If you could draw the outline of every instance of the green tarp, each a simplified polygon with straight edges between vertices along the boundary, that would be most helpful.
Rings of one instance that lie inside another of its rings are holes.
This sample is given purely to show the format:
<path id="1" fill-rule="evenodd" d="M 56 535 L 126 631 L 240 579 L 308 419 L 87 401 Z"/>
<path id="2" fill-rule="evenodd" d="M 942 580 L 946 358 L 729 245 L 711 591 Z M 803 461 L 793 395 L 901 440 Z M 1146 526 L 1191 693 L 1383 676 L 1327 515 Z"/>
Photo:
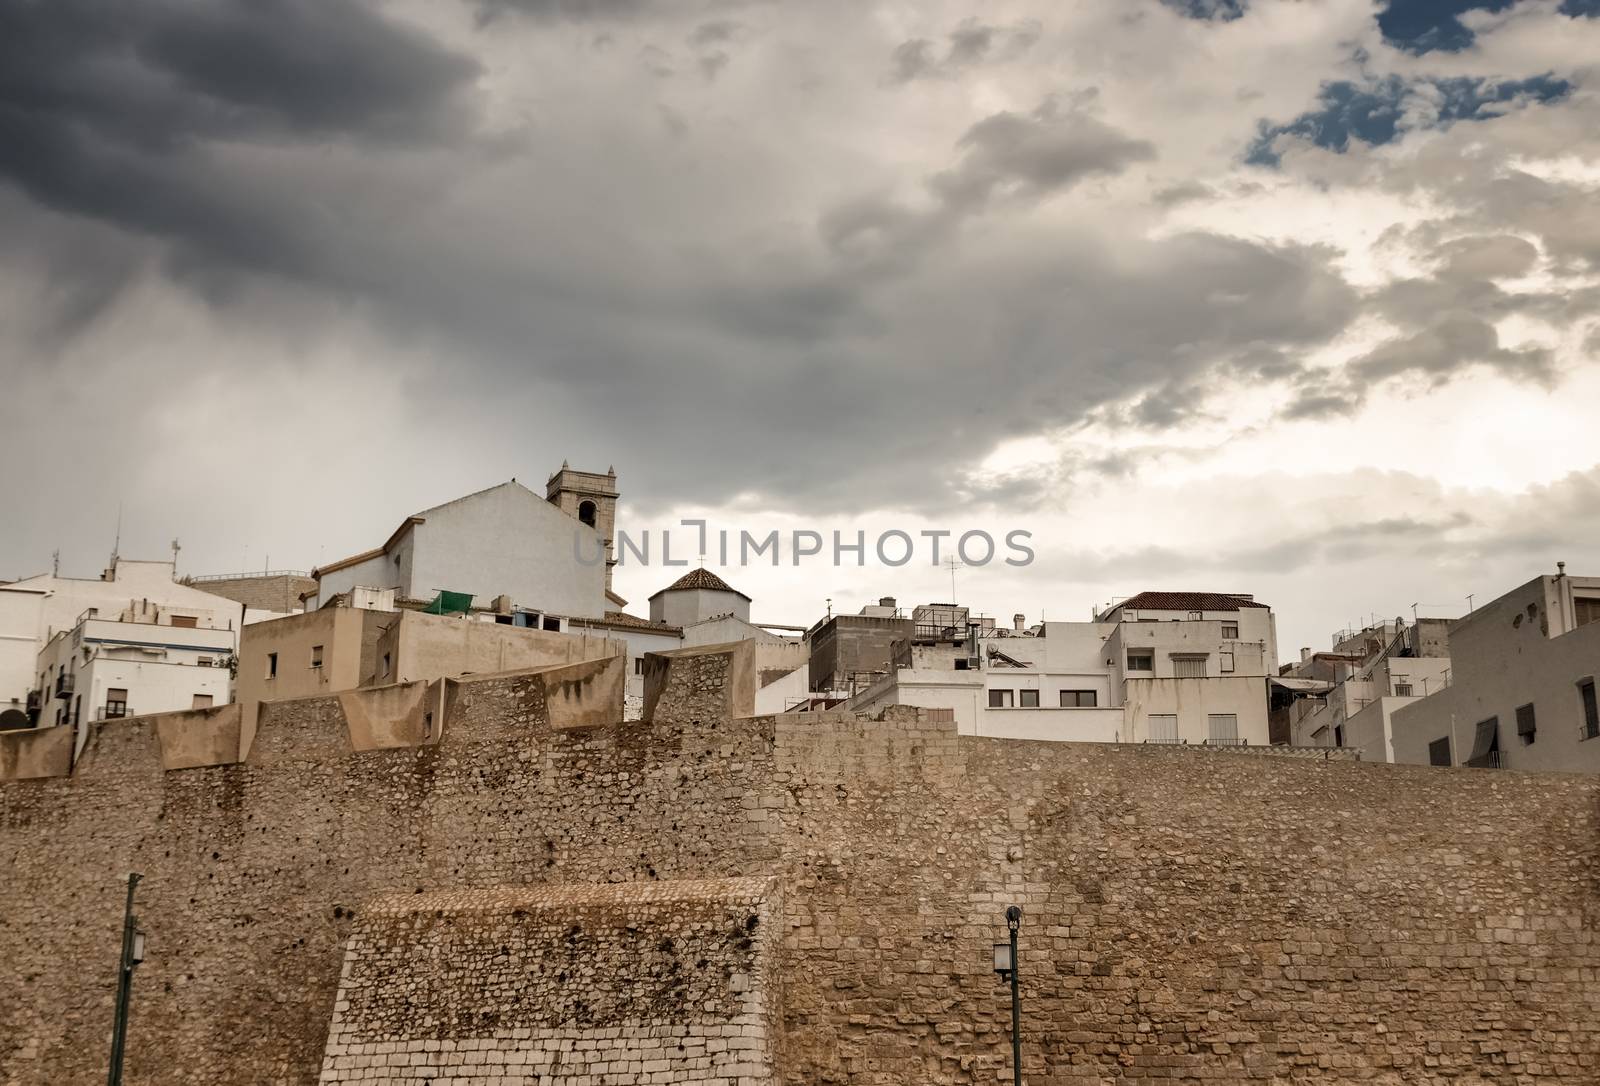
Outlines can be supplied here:
<path id="1" fill-rule="evenodd" d="M 424 613 L 433 614 L 464 614 L 469 612 L 473 597 L 471 594 L 448 591 L 441 591 L 435 599 L 424 609 Z"/>

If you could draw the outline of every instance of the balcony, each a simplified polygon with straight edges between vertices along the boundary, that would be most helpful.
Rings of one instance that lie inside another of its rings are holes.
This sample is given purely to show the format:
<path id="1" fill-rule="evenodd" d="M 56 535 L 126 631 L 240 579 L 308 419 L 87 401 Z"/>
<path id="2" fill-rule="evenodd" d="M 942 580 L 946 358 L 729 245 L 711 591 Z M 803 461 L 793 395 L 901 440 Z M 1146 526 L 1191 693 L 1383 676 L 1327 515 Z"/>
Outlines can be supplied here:
<path id="1" fill-rule="evenodd" d="M 1203 745 L 1216 747 L 1225 746 L 1248 746 L 1248 741 L 1241 738 L 1219 738 L 1213 737 L 1205 740 Z"/>
<path id="2" fill-rule="evenodd" d="M 1467 761 L 1466 766 L 1474 768 L 1492 768 L 1497 769 L 1506 768 L 1503 762 L 1502 752 L 1498 750 L 1492 750 L 1482 755 L 1471 758 Z"/>
<path id="3" fill-rule="evenodd" d="M 109 702 L 101 708 L 97 719 L 101 720 L 126 718 L 133 715 L 125 702 Z"/>

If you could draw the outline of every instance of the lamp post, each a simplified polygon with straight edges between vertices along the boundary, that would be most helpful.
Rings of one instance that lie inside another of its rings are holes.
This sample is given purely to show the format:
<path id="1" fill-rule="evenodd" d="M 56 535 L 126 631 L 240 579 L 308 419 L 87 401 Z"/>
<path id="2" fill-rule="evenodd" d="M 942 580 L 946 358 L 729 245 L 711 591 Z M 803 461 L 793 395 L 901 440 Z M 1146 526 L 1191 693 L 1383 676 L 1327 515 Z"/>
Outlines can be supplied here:
<path id="1" fill-rule="evenodd" d="M 994 970 L 1004 980 L 1009 980 L 1011 991 L 1013 1072 L 1014 1086 L 1022 1086 L 1020 1035 L 1020 1008 L 1018 934 L 1022 912 L 1019 906 L 1013 905 L 1008 907 L 1005 914 L 1009 935 L 1009 942 L 994 944 Z"/>
<path id="2" fill-rule="evenodd" d="M 115 1021 L 111 1056 L 107 1082 L 109 1086 L 121 1086 L 131 989 L 134 969 L 145 959 L 145 933 L 138 929 L 133 909 L 135 890 L 142 877 L 140 873 L 129 873 L 123 930 L 122 946 L 119 966 Z"/>

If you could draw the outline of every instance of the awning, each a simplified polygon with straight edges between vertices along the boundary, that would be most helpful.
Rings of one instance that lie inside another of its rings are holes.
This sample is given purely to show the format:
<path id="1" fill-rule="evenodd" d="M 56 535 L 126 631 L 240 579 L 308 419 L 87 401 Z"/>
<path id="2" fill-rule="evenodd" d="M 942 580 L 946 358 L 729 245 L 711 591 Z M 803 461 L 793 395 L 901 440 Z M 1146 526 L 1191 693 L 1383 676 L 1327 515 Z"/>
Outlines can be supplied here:
<path id="1" fill-rule="evenodd" d="M 1270 677 L 1269 682 L 1284 689 L 1300 693 L 1323 694 L 1331 692 L 1335 684 L 1330 681 L 1292 677 Z"/>
<path id="2" fill-rule="evenodd" d="M 1492 717 L 1477 724 L 1472 754 L 1467 762 L 1467 766 L 1480 767 L 1487 767 L 1493 764 L 1492 754 L 1497 753 L 1498 721 L 1497 717 Z"/>

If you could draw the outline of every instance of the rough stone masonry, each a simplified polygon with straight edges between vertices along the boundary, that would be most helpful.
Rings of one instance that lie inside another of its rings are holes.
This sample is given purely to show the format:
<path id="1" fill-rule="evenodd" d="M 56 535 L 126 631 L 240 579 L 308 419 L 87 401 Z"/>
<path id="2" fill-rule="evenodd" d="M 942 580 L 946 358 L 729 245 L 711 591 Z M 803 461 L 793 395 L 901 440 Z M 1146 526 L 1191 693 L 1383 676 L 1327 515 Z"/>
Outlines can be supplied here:
<path id="1" fill-rule="evenodd" d="M 162 728 L 142 720 L 102 726 L 73 775 L 0 783 L 0 1083 L 95 1083 L 105 1077 L 124 877 L 137 869 L 150 957 L 136 974 L 128 1083 L 482 1082 L 567 1086 L 633 1083 L 1001 1083 L 1009 1074 L 1009 998 L 989 967 L 1007 904 L 1022 905 L 1023 1063 L 1028 1083 L 1600 1083 L 1600 955 L 1593 936 L 1600 893 L 1600 782 L 1594 777 L 1296 760 L 1189 749 L 1032 743 L 957 736 L 952 724 L 901 709 L 876 722 L 832 713 L 746 718 L 749 652 L 717 647 L 652 660 L 650 722 L 608 723 L 593 702 L 619 688 L 585 673 L 520 673 L 449 685 L 439 728 L 364 750 L 337 698 L 267 705 L 243 758 L 168 770 Z"/>

